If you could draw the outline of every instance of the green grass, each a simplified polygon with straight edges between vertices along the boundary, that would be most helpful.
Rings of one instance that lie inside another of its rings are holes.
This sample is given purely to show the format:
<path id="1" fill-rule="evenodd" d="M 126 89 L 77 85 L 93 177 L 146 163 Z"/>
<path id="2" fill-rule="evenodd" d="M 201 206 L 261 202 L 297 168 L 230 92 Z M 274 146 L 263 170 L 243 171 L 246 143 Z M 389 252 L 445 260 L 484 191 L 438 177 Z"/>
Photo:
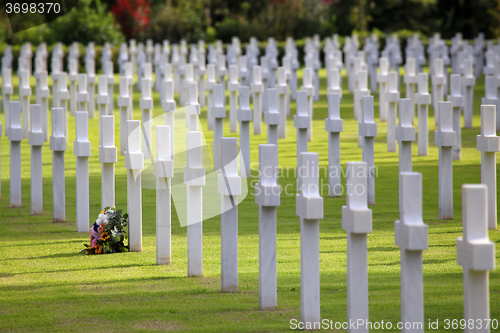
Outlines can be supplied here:
<path id="1" fill-rule="evenodd" d="M 0 332 L 85 332 L 90 331 L 123 332 L 187 331 L 192 332 L 272 332 L 290 330 L 290 319 L 300 319 L 300 239 L 299 220 L 295 213 L 295 197 L 282 196 L 278 214 L 278 310 L 269 312 L 258 311 L 258 212 L 250 185 L 248 197 L 239 205 L 239 293 L 220 294 L 220 216 L 204 221 L 204 278 L 187 278 L 186 245 L 186 229 L 180 226 L 175 211 L 172 217 L 172 265 L 155 266 L 155 191 L 150 189 L 143 189 L 143 252 L 96 256 L 86 256 L 78 254 L 89 235 L 75 233 L 75 158 L 73 154 L 74 118 L 70 118 L 70 141 L 66 155 L 66 223 L 52 224 L 51 152 L 47 143 L 43 148 L 44 200 L 44 216 L 30 216 L 30 155 L 27 139 L 22 144 L 23 207 L 18 209 L 9 208 L 9 143 L 6 137 L 1 138 L 2 184 L 0 206 Z M 417 157 L 417 145 L 413 144 L 413 170 L 423 174 L 423 219 L 429 226 L 429 249 L 424 252 L 424 292 L 425 322 L 439 320 L 442 332 L 444 319 L 459 319 L 463 317 L 462 268 L 456 264 L 456 238 L 462 235 L 461 210 L 461 184 L 480 182 L 480 154 L 475 147 L 475 135 L 480 133 L 480 99 L 484 92 L 484 80 L 480 79 L 475 89 L 474 128 L 463 130 L 462 161 L 454 161 L 454 220 L 438 220 L 438 149 L 433 144 L 434 120 L 430 109 L 429 130 L 429 156 Z M 375 140 L 375 164 L 379 167 L 376 182 L 376 205 L 370 207 L 373 211 L 373 232 L 368 238 L 370 321 L 400 321 L 399 251 L 394 242 L 393 222 L 398 218 L 398 154 L 386 152 L 386 123 L 378 123 L 379 136 Z M 346 321 L 346 234 L 341 228 L 341 206 L 345 204 L 345 196 L 334 198 L 324 196 L 324 218 L 320 224 L 321 317 L 335 321 Z M 340 112 L 344 122 L 344 131 L 341 135 L 341 163 L 361 160 L 361 149 L 357 147 L 357 123 L 353 119 L 353 96 L 345 90 Z M 324 119 L 327 114 L 325 72 L 321 71 L 321 100 L 315 104 L 313 141 L 309 145 L 309 151 L 320 153 L 320 165 L 327 165 L 327 134 L 324 130 Z M 92 119 L 89 124 L 92 149 L 90 160 L 90 209 L 92 220 L 100 210 L 100 165 L 98 153 L 97 119 Z M 279 141 L 280 166 L 296 166 L 295 128 L 289 118 L 287 139 Z M 500 319 L 500 275 L 498 269 L 490 273 L 490 300 L 491 318 Z M 119 156 L 116 168 L 116 204 L 126 210 L 126 170 L 123 166 L 123 157 Z M 251 137 L 252 162 L 258 161 L 258 144 L 266 143 L 266 130 L 263 124 L 263 135 Z M 281 186 L 296 186 L 294 177 L 284 177 L 279 180 Z M 141 111 L 138 106 L 139 94 L 135 93 L 134 119 L 141 119 Z M 489 230 L 490 239 L 498 244 L 500 231 Z M 156 92 L 154 116 L 162 113 Z M 376 118 L 378 122 L 378 92 L 375 96 Z M 202 126 L 206 129 L 205 110 L 202 110 Z M 229 122 L 225 120 L 225 134 L 229 137 Z M 117 120 L 116 141 L 119 147 L 119 124 Z M 211 132 L 205 131 L 207 141 L 212 142 Z M 496 245 L 496 258 L 500 256 L 500 246 Z M 253 170 L 251 185 L 257 173 Z"/>

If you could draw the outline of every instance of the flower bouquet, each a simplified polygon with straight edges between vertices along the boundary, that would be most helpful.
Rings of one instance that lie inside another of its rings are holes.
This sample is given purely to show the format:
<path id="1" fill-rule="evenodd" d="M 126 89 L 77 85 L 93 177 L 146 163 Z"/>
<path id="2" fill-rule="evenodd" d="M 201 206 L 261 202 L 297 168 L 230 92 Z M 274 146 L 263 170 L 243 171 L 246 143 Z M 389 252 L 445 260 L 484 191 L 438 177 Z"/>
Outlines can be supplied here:
<path id="1" fill-rule="evenodd" d="M 100 254 L 126 252 L 129 252 L 129 247 L 124 245 L 124 241 L 126 233 L 124 229 L 127 225 L 128 214 L 121 215 L 122 210 L 115 211 L 116 207 L 107 207 L 102 211 L 101 211 L 97 219 L 90 229 L 91 233 L 90 238 L 90 245 L 84 243 L 85 249 L 80 252 L 86 254 Z"/>

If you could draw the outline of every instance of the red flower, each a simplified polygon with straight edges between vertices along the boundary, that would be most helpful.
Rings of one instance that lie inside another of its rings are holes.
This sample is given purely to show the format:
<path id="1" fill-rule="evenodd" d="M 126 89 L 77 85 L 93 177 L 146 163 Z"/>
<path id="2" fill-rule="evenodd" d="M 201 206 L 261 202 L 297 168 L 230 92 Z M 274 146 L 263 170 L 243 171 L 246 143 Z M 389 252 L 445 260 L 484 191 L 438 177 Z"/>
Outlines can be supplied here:
<path id="1" fill-rule="evenodd" d="M 111 11 L 117 21 L 120 25 L 124 34 L 129 38 L 133 37 L 132 35 L 145 29 L 149 24 L 150 3 L 146 0 L 117 0 L 117 2 L 112 6 Z"/>

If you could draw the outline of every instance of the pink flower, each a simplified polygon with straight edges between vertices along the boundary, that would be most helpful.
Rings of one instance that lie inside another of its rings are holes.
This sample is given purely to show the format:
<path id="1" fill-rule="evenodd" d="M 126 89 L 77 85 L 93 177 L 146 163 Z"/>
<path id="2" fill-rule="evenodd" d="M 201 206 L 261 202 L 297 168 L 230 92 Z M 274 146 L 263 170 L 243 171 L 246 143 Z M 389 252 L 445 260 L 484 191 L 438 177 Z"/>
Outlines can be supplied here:
<path id="1" fill-rule="evenodd" d="M 101 233 L 105 231 L 106 227 L 107 226 L 103 223 L 101 223 L 98 229 L 98 232 Z"/>
<path id="2" fill-rule="evenodd" d="M 97 238 L 94 238 L 92 241 L 92 245 L 91 243 L 92 248 L 95 248 L 97 244 Z"/>

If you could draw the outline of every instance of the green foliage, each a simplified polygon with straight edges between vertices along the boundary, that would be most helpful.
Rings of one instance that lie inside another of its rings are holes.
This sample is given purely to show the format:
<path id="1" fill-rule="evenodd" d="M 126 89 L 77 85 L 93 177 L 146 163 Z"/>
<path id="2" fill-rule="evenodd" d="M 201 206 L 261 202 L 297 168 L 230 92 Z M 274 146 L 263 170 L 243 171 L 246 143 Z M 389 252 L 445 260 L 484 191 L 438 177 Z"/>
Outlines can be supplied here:
<path id="1" fill-rule="evenodd" d="M 77 7 L 73 9 L 67 14 L 49 23 L 51 31 L 47 41 L 49 43 L 55 43 L 59 41 L 69 44 L 75 41 L 85 44 L 92 41 L 99 45 L 103 45 L 106 41 L 116 46 L 124 41 L 124 37 L 120 30 L 111 13 L 109 13 L 104 5 L 98 0 L 82 0 Z"/>
<path id="2" fill-rule="evenodd" d="M 151 9 L 151 14 L 149 26 L 143 35 L 136 36 L 136 39 L 143 40 L 150 38 L 156 42 L 160 42 L 167 39 L 173 42 L 178 42 L 182 39 L 186 39 L 189 42 L 195 42 L 199 39 L 203 39 L 207 36 L 205 33 L 206 29 L 203 4 L 201 0 L 193 0 L 189 1 L 180 1 L 176 3 L 169 1 L 163 4 L 158 5 Z"/>

